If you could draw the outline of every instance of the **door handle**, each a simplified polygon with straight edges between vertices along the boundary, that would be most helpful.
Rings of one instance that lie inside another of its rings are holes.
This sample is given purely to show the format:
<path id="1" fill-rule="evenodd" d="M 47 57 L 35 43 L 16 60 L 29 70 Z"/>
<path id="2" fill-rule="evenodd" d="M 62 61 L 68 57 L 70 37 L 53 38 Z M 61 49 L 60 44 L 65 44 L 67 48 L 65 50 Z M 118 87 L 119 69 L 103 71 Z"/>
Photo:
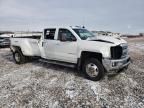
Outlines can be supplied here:
<path id="1" fill-rule="evenodd" d="M 42 48 L 43 46 L 45 42 L 42 42 Z"/>

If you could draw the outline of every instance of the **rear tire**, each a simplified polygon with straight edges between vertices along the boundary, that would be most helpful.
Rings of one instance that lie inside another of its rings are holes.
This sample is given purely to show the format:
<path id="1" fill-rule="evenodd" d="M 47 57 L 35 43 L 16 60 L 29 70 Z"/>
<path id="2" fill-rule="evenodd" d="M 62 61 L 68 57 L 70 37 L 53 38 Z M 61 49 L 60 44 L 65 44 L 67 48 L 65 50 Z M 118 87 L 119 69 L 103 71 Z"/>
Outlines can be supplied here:
<path id="1" fill-rule="evenodd" d="M 16 64 L 21 64 L 25 63 L 27 58 L 23 55 L 21 51 L 16 51 L 13 53 L 13 57 Z"/>
<path id="2" fill-rule="evenodd" d="M 104 75 L 104 68 L 100 61 L 94 58 L 90 58 L 86 60 L 83 66 L 83 68 L 82 68 L 86 78 L 87 78 L 93 81 L 97 81 L 101 79 Z"/>

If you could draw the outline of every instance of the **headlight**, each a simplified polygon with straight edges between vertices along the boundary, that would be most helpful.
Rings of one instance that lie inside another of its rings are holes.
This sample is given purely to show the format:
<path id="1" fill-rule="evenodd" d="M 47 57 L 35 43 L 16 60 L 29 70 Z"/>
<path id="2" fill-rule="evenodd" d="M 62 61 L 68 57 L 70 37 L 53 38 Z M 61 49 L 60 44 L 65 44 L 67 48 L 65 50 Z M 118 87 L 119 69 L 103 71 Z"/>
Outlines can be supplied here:
<path id="1" fill-rule="evenodd" d="M 123 50 L 122 53 L 122 58 L 126 57 L 128 54 L 128 45 L 126 44 L 121 44 L 122 50 Z"/>

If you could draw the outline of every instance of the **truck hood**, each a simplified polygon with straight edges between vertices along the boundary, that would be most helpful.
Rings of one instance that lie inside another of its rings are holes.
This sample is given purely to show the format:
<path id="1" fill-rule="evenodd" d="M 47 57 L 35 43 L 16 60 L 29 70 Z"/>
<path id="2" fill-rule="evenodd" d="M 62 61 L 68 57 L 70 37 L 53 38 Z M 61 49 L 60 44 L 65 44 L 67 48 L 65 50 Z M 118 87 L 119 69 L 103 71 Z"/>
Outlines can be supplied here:
<path id="1" fill-rule="evenodd" d="M 94 37 L 86 39 L 89 41 L 95 41 L 100 42 L 109 43 L 113 44 L 118 45 L 122 43 L 127 43 L 124 39 L 116 37 L 104 36 L 96 36 Z"/>
<path id="2" fill-rule="evenodd" d="M 98 36 L 100 37 L 95 37 L 89 38 L 86 40 L 81 41 L 79 44 L 81 50 L 84 51 L 88 51 L 101 53 L 103 56 L 104 57 L 105 57 L 109 58 L 111 54 L 110 52 L 110 48 L 113 46 L 116 46 L 121 44 L 125 44 L 128 43 L 124 40 L 120 38 L 109 37 L 103 36 Z"/>

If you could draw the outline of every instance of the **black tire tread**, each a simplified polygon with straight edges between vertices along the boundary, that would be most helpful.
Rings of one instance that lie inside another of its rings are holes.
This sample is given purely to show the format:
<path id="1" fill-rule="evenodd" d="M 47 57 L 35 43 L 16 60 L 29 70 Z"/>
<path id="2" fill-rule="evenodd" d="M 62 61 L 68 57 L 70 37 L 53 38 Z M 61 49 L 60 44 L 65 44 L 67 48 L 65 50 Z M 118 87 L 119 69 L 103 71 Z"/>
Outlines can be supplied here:
<path id="1" fill-rule="evenodd" d="M 16 50 L 18 51 L 13 52 L 13 57 L 15 61 L 16 64 L 22 64 L 26 62 L 27 61 L 27 57 L 23 55 L 21 51 L 20 50 Z M 20 62 L 17 62 L 15 58 L 15 55 L 17 52 L 20 56 Z"/>

